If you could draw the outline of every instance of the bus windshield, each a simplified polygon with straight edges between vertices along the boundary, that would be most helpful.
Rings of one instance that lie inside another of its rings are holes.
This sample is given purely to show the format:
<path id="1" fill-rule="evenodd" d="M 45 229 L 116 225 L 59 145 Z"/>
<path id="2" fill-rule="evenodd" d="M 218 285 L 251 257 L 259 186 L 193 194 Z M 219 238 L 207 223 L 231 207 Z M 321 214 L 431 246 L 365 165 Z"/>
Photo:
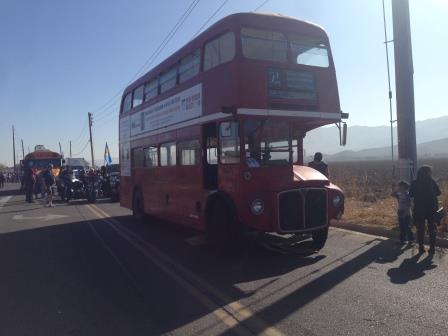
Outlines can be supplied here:
<path id="1" fill-rule="evenodd" d="M 51 163 L 55 168 L 59 167 L 61 167 L 61 159 L 29 159 L 31 160 L 26 160 L 24 161 L 24 165 L 25 167 L 34 168 L 41 170 L 42 169 L 46 169 Z"/>
<path id="2" fill-rule="evenodd" d="M 273 165 L 284 165 L 294 163 L 297 159 L 297 139 L 292 140 L 290 134 L 290 127 L 287 121 L 266 118 L 266 119 L 245 120 L 244 125 L 245 152 L 246 162 L 249 167 L 255 167 Z"/>
<path id="3" fill-rule="evenodd" d="M 290 37 L 290 43 L 292 58 L 296 64 L 300 64 L 319 67 L 329 67 L 329 62 L 328 49 L 325 43 L 320 40 L 316 39 L 309 38 L 302 36 L 295 35 Z"/>
<path id="4" fill-rule="evenodd" d="M 319 67 L 329 67 L 329 62 L 328 47 L 321 39 L 308 37 L 299 35 L 293 35 L 286 37 L 283 33 L 271 31 L 248 28 L 242 28 L 241 33 L 241 38 L 243 55 L 247 58 L 259 60 L 278 62 L 287 62 L 289 53 L 294 63 L 303 65 Z"/>

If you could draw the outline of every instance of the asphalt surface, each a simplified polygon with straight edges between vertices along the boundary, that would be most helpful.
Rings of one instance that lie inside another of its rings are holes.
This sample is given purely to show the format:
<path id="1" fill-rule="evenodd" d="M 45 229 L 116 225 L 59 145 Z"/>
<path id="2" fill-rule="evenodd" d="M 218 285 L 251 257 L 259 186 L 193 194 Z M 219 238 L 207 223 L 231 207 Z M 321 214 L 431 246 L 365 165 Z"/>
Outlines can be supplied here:
<path id="1" fill-rule="evenodd" d="M 416 248 L 402 246 L 391 240 L 333 228 L 325 248 L 318 253 L 307 252 L 307 243 L 298 243 L 275 237 L 247 237 L 240 252 L 230 255 L 220 255 L 204 243 L 203 237 L 196 232 L 168 223 L 153 220 L 139 226 L 133 221 L 129 211 L 103 199 L 93 205 L 78 201 L 46 209 L 42 200 L 29 204 L 13 190 L 1 189 L 0 197 L 0 335 L 182 335 L 383 335 L 448 335 L 448 258 L 440 248 L 432 259 L 426 254 L 418 256 Z"/>

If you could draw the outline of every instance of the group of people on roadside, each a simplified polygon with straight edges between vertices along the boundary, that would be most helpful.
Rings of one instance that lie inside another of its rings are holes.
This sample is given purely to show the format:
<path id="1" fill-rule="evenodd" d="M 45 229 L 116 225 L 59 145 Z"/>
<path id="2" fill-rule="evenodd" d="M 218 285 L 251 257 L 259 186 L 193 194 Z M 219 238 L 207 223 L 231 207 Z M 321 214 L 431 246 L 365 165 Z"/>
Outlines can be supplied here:
<path id="1" fill-rule="evenodd" d="M 33 168 L 29 167 L 26 168 L 24 174 L 24 184 L 26 197 L 26 201 L 30 203 L 35 202 L 34 197 L 35 195 L 36 199 L 39 191 L 43 198 L 46 194 L 46 206 L 53 207 L 53 195 L 56 188 L 56 184 L 55 177 L 53 173 L 53 166 L 51 163 L 45 170 L 41 172 L 38 176 Z"/>
<path id="2" fill-rule="evenodd" d="M 438 198 L 441 194 L 440 188 L 432 177 L 432 168 L 426 165 L 419 168 L 416 179 L 410 184 L 405 181 L 400 181 L 397 186 L 397 190 L 392 194 L 397 198 L 398 204 L 398 219 L 400 231 L 400 239 L 401 243 L 407 242 L 412 244 L 414 241 L 414 236 L 411 229 L 412 222 L 416 225 L 417 231 L 417 240 L 419 247 L 419 253 L 425 253 L 424 240 L 426 227 L 428 231 L 430 247 L 428 251 L 430 255 L 435 253 L 435 249 L 437 225 L 444 215 L 443 209 L 439 209 Z"/>
<path id="3" fill-rule="evenodd" d="M 4 188 L 4 187 L 6 183 L 14 183 L 19 182 L 19 179 L 17 174 L 10 172 L 4 172 L 0 171 L 0 188 Z"/>
<path id="4" fill-rule="evenodd" d="M 441 194 L 440 188 L 432 177 L 432 167 L 425 165 L 419 168 L 416 178 L 411 184 L 405 181 L 400 181 L 397 185 L 396 189 L 392 194 L 397 198 L 398 206 L 398 220 L 400 231 L 400 242 L 405 243 L 407 242 L 411 244 L 415 242 L 414 235 L 411 228 L 412 224 L 416 225 L 417 240 L 419 247 L 419 253 L 425 253 L 424 243 L 425 231 L 427 227 L 429 238 L 429 254 L 434 254 L 436 241 L 437 225 L 445 214 L 444 208 L 439 208 L 438 198 Z M 327 164 L 321 160 L 324 158 L 321 152 L 315 153 L 313 161 L 309 162 L 308 166 L 318 171 L 329 178 L 329 169 Z"/>

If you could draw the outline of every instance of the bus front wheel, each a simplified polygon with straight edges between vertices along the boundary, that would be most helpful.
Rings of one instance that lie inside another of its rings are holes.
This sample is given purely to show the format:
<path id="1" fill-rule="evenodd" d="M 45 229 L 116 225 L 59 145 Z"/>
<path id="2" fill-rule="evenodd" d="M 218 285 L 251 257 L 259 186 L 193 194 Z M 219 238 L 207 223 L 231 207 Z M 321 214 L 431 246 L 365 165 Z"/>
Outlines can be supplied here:
<path id="1" fill-rule="evenodd" d="M 320 250 L 325 246 L 328 236 L 328 227 L 323 229 L 315 231 L 312 233 L 313 247 L 316 250 Z"/>
<path id="2" fill-rule="evenodd" d="M 144 207 L 143 197 L 141 193 L 141 192 L 138 191 L 134 193 L 132 208 L 133 214 L 134 219 L 139 223 L 143 223 L 145 218 Z"/>

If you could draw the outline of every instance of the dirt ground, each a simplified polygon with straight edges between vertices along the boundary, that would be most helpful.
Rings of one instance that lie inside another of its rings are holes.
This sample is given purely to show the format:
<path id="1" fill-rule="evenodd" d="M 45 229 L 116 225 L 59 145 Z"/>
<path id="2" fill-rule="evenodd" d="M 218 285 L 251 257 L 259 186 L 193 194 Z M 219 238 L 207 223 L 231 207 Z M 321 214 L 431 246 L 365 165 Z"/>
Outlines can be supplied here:
<path id="1" fill-rule="evenodd" d="M 393 167 L 391 161 L 359 161 L 357 162 L 339 162 L 329 163 L 332 182 L 342 188 L 346 196 L 345 213 L 342 221 L 344 222 L 360 224 L 364 226 L 378 226 L 392 230 L 398 230 L 397 215 L 396 217 L 397 204 L 396 199 L 390 195 L 398 178 L 393 176 Z M 448 159 L 432 159 L 430 160 L 420 160 L 418 165 L 428 164 L 433 167 L 433 176 L 439 185 L 442 191 L 442 195 L 439 199 L 440 206 L 448 207 Z M 443 236 L 447 236 L 447 231 L 448 221 L 445 219 L 439 227 L 439 235 Z"/>

